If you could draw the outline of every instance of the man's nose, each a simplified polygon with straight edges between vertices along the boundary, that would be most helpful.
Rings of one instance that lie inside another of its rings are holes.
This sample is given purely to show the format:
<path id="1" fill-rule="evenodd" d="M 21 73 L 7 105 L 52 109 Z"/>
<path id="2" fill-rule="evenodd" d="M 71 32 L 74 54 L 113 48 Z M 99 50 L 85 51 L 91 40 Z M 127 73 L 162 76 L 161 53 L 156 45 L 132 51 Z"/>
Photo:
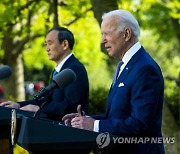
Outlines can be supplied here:
<path id="1" fill-rule="evenodd" d="M 105 38 L 103 37 L 101 41 L 102 44 L 105 44 L 107 42 Z"/>
<path id="2" fill-rule="evenodd" d="M 47 45 L 46 47 L 46 51 L 50 51 L 49 47 Z"/>
<path id="3" fill-rule="evenodd" d="M 105 35 L 102 35 L 102 38 L 101 43 L 104 44 L 106 43 L 106 39 Z"/>

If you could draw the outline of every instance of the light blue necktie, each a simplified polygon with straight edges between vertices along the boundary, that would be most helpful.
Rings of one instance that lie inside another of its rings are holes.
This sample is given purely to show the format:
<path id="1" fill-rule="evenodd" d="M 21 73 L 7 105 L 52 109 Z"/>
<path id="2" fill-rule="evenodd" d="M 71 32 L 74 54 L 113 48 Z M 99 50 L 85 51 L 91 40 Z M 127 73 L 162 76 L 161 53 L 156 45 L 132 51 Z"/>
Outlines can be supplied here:
<path id="1" fill-rule="evenodd" d="M 55 76 L 59 73 L 55 70 L 54 69 L 52 76 L 54 79 L 54 75 Z"/>
<path id="2" fill-rule="evenodd" d="M 119 61 L 114 75 L 113 80 L 112 86 L 114 86 L 114 85 L 118 78 L 118 75 L 120 71 L 122 64 L 123 66 L 123 61 Z"/>

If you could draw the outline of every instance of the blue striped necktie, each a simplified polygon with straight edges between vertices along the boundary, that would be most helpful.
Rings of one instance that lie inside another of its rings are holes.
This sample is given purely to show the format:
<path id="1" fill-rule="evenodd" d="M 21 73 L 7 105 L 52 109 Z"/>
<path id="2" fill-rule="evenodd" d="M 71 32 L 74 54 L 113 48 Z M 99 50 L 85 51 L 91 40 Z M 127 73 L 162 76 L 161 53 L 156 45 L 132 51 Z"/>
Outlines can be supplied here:
<path id="1" fill-rule="evenodd" d="M 119 62 L 116 69 L 113 79 L 113 85 L 112 83 L 113 87 L 116 81 L 117 81 L 120 70 L 122 65 L 123 65 L 123 61 L 119 61 Z"/>

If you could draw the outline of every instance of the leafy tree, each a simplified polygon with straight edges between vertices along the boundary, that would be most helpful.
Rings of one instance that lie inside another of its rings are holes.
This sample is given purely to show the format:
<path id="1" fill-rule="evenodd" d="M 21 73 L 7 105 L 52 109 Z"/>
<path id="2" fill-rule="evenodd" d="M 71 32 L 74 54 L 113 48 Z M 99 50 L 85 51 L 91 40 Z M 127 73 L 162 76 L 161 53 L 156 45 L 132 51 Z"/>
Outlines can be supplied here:
<path id="1" fill-rule="evenodd" d="M 164 115 L 165 123 L 173 123 L 172 131 L 168 134 L 175 134 L 178 130 L 174 127 L 178 124 L 173 122 L 173 116 L 169 116 L 172 112 L 179 122 L 179 90 L 178 83 L 180 79 L 180 59 L 179 54 L 180 44 L 180 28 L 179 24 L 180 14 L 180 2 L 177 0 L 120 0 L 63 0 L 60 1 L 56 0 L 28 0 L 16 0 L 12 1 L 8 0 L 1 0 L 0 7 L 0 42 L 1 46 L 0 51 L 0 63 L 9 65 L 13 68 L 13 73 L 12 77 L 2 82 L 7 93 L 18 101 L 24 100 L 24 80 L 44 80 L 48 84 L 49 76 L 55 64 L 48 60 L 44 45 L 44 38 L 48 29 L 53 26 L 58 25 L 68 27 L 75 35 L 76 43 L 73 52 L 87 68 L 90 81 L 91 91 L 90 100 L 92 103 L 90 106 L 92 112 L 100 112 L 94 108 L 102 106 L 97 102 L 104 104 L 105 98 L 107 97 L 106 92 L 111 83 L 111 78 L 115 68 L 115 61 L 107 57 L 105 50 L 100 46 L 101 38 L 99 26 L 101 22 L 101 17 L 103 13 L 120 8 L 126 9 L 132 12 L 138 19 L 142 30 L 140 39 L 142 43 L 148 51 L 158 62 L 162 68 L 165 79 L 165 104 Z M 171 117 L 169 122 L 165 117 Z M 171 110 L 168 109 L 169 105 Z"/>
<path id="2" fill-rule="evenodd" d="M 44 12 L 43 8 L 39 9 L 41 8 L 39 7 L 47 4 L 42 1 L 30 1 L 26 2 L 25 0 L 14 1 L 9 3 L 9 1 L 3 0 L 2 0 L 0 5 L 1 5 L 2 10 L 0 14 L 0 20 L 1 34 L 0 32 L 2 48 L 1 50 L 5 52 L 1 58 L 4 64 L 7 64 L 11 66 L 13 70 L 13 74 L 11 78 L 9 80 L 5 81 L 5 91 L 7 92 L 13 97 L 20 101 L 24 99 L 24 72 L 22 58 L 22 52 L 27 42 L 38 37 L 42 35 L 42 29 L 44 29 L 44 25 L 38 25 L 37 27 L 37 22 L 39 19 L 41 23 L 45 22 L 45 17 L 43 22 L 41 17 L 43 11 Z"/>

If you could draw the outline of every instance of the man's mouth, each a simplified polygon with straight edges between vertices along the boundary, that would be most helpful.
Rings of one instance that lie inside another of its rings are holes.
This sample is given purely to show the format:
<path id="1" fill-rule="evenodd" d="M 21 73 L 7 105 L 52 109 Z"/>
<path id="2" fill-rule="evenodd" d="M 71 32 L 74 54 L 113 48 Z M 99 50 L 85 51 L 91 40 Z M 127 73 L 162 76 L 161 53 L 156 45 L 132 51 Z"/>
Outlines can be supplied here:
<path id="1" fill-rule="evenodd" d="M 109 51 L 111 47 L 105 47 L 107 51 Z"/>

